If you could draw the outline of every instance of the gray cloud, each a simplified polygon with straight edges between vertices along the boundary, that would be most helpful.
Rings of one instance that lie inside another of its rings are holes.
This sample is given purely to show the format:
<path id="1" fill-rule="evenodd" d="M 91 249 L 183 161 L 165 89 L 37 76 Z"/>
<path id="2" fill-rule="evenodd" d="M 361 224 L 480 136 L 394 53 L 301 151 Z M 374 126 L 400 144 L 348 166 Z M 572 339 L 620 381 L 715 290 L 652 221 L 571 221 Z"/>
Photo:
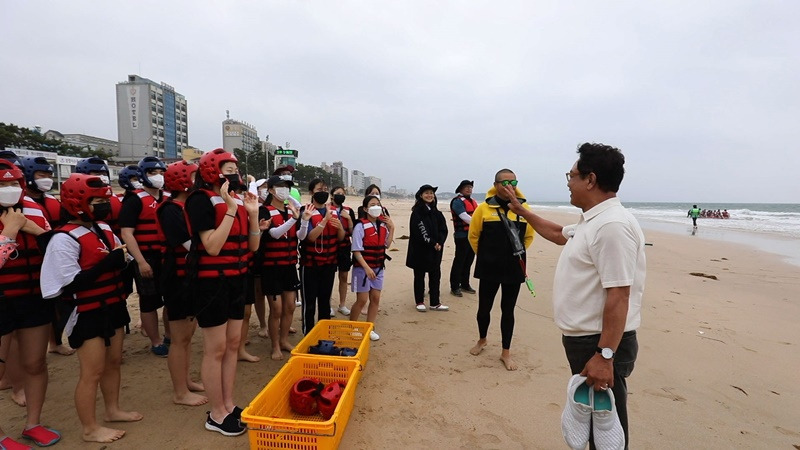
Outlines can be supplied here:
<path id="1" fill-rule="evenodd" d="M 0 121 L 116 138 L 114 84 L 134 73 L 172 85 L 189 100 L 190 144 L 207 150 L 221 145 L 221 123 L 228 108 L 234 117 L 252 123 L 275 143 L 290 141 L 306 164 L 343 160 L 346 166 L 383 178 L 384 184 L 414 189 L 426 181 L 451 191 L 462 178 L 476 179 L 476 190 L 486 190 L 496 169 L 508 166 L 517 172 L 527 196 L 535 200 L 567 200 L 564 175 L 574 161 L 576 145 L 588 140 L 622 147 L 627 159 L 627 175 L 619 195 L 629 201 L 797 202 L 798 181 L 790 172 L 800 161 L 792 146 L 799 138 L 800 96 L 797 87 L 800 34 L 796 26 L 800 4 L 718 0 L 693 4 L 682 2 L 321 2 L 137 2 L 133 3 L 63 2 L 6 2 L 2 22 L 6 44 L 0 63 L 4 69 L 0 95 Z"/>

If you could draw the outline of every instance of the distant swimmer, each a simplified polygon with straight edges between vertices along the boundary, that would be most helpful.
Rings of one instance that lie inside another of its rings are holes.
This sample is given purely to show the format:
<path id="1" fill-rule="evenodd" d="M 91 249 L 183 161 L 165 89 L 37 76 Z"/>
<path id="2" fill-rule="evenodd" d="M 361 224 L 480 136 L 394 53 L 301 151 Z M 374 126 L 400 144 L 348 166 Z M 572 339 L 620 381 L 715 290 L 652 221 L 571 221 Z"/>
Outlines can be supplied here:
<path id="1" fill-rule="evenodd" d="M 701 211 L 697 206 L 698 205 L 693 205 L 693 208 L 688 211 L 687 216 L 692 218 L 694 228 L 698 226 L 696 221 L 697 219 L 700 215 Z"/>

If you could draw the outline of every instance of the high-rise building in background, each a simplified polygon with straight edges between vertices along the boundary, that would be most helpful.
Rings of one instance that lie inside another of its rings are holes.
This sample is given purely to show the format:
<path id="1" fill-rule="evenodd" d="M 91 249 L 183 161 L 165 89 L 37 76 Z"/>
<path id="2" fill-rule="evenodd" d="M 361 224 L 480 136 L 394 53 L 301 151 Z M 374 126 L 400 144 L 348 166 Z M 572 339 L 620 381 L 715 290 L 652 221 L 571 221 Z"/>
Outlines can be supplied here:
<path id="1" fill-rule="evenodd" d="M 228 118 L 222 122 L 223 140 L 223 147 L 226 151 L 231 152 L 235 149 L 239 149 L 248 152 L 250 152 L 257 148 L 261 151 L 261 142 L 258 136 L 257 130 L 254 126 L 242 121 L 239 121 Z"/>
<path id="2" fill-rule="evenodd" d="M 114 156 L 119 156 L 119 145 L 117 141 L 102 138 L 83 134 L 63 134 L 55 130 L 49 130 L 43 134 L 45 138 L 59 140 L 83 149 L 86 149 L 92 152 L 97 151 L 109 152 Z"/>
<path id="3" fill-rule="evenodd" d="M 366 187 L 374 184 L 380 188 L 382 188 L 381 184 L 381 180 L 379 177 L 371 176 L 368 176 L 364 177 L 364 189 L 366 189 Z"/>
<path id="4" fill-rule="evenodd" d="M 351 186 L 356 194 L 361 194 L 364 190 L 368 184 L 365 184 L 365 178 L 364 173 L 358 170 L 352 170 Z"/>
<path id="5" fill-rule="evenodd" d="M 345 187 L 350 186 L 349 171 L 346 167 L 344 167 L 342 161 L 334 161 L 331 166 L 333 175 L 338 175 L 341 179 Z"/>
<path id="6" fill-rule="evenodd" d="M 123 159 L 137 160 L 145 156 L 156 156 L 160 158 L 180 158 L 182 149 L 188 146 L 187 102 L 184 96 L 176 92 L 173 87 L 163 82 L 159 84 L 137 75 L 129 75 L 127 81 L 116 84 L 119 151 L 119 157 Z"/>

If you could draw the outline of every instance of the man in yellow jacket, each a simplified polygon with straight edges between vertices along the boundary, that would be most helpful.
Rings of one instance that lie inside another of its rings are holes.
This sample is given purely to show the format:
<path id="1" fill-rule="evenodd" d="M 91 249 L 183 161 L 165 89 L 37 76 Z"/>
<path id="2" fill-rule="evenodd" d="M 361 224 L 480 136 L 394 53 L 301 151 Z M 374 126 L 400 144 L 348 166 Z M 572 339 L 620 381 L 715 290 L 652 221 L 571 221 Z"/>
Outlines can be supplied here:
<path id="1" fill-rule="evenodd" d="M 498 290 L 502 287 L 501 296 L 501 325 L 502 345 L 501 360 L 507 370 L 517 370 L 517 365 L 510 355 L 510 348 L 515 320 L 514 311 L 521 285 L 526 279 L 526 250 L 533 241 L 534 231 L 524 218 L 509 210 L 509 193 L 499 187 L 512 186 L 518 201 L 528 208 L 522 193 L 517 187 L 516 175 L 509 169 L 503 169 L 497 172 L 493 186 L 489 189 L 485 202 L 480 204 L 473 214 L 469 229 L 469 242 L 476 254 L 475 278 L 479 279 L 478 299 L 479 303 L 477 316 L 479 339 L 476 344 L 469 352 L 473 355 L 479 355 L 487 344 L 487 336 L 494 299 Z"/>

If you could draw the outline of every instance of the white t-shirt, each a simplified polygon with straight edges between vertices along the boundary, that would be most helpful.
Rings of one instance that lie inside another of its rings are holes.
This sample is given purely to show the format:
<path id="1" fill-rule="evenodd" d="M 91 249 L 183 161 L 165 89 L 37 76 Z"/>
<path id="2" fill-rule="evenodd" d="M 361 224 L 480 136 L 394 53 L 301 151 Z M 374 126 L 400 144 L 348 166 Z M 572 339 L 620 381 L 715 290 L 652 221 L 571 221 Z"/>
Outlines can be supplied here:
<path id="1" fill-rule="evenodd" d="M 42 265 L 40 279 L 40 286 L 43 298 L 55 298 L 63 292 L 63 288 L 67 286 L 74 280 L 75 276 L 82 271 L 78 261 L 80 254 L 80 244 L 72 237 L 65 233 L 56 233 L 51 239 L 47 246 Z M 121 245 L 118 237 L 114 235 L 114 246 Z"/>
<path id="2" fill-rule="evenodd" d="M 641 304 L 646 272 L 646 260 L 644 250 L 644 235 L 637 221 L 621 204 L 618 198 L 614 197 L 603 202 L 583 213 L 577 224 L 564 227 L 562 233 L 568 240 L 560 256 L 555 273 L 553 291 L 554 320 L 565 336 L 577 336 L 599 334 L 602 330 L 603 312 L 608 288 L 631 286 L 625 332 L 637 329 L 641 322 Z"/>

